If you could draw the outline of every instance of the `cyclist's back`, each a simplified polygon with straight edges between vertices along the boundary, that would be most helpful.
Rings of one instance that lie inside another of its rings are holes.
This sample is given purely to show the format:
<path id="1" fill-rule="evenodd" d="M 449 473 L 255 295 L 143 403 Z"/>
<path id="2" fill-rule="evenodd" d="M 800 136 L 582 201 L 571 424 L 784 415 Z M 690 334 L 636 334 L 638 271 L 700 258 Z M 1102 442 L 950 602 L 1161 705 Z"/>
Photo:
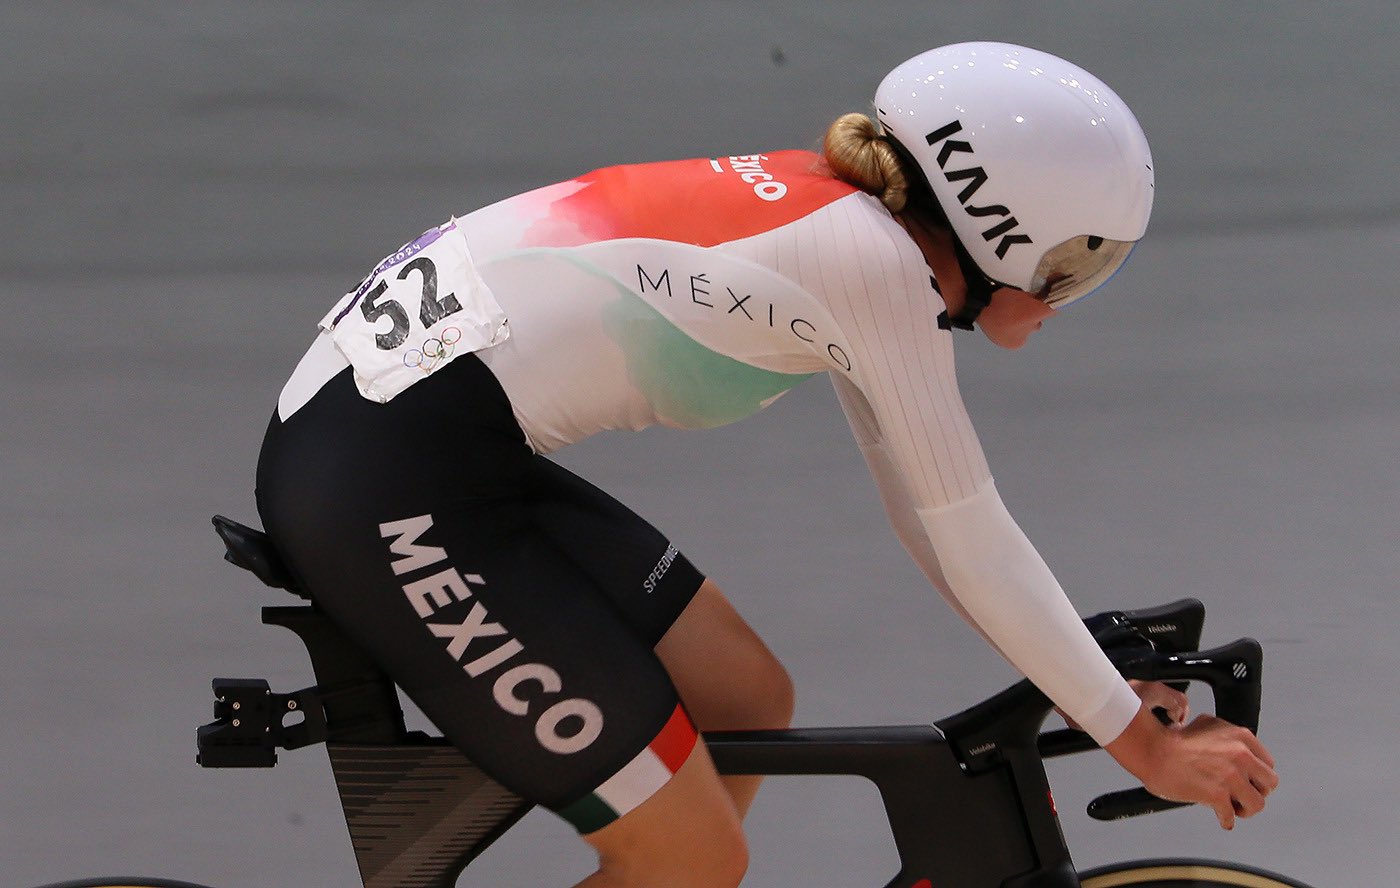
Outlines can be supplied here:
<path id="1" fill-rule="evenodd" d="M 750 415 L 814 372 L 833 370 L 850 378 L 876 402 L 889 386 L 881 384 L 882 371 L 910 357 L 891 347 L 910 336 L 908 313 L 918 308 L 928 322 L 908 348 L 929 348 L 942 304 L 922 266 L 917 249 L 878 200 L 830 176 L 810 152 L 785 151 L 608 168 L 502 201 L 458 219 L 476 268 L 510 321 L 510 338 L 479 353 L 504 388 L 534 450 L 546 453 L 605 429 L 639 429 L 656 423 L 685 428 L 713 427 Z M 281 415 L 288 417 L 318 385 L 347 364 L 324 335 L 282 399 Z"/>

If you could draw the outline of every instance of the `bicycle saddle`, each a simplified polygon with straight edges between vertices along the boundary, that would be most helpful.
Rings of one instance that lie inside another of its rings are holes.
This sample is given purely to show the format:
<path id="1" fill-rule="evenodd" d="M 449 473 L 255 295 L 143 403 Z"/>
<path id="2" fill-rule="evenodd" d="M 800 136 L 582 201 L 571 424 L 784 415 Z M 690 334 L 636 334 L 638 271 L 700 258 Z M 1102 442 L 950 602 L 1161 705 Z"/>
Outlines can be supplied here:
<path id="1" fill-rule="evenodd" d="M 220 515 L 212 517 L 213 526 L 226 546 L 225 561 L 250 571 L 268 586 L 283 589 L 309 600 L 310 596 L 303 590 L 292 576 L 266 534 Z"/>

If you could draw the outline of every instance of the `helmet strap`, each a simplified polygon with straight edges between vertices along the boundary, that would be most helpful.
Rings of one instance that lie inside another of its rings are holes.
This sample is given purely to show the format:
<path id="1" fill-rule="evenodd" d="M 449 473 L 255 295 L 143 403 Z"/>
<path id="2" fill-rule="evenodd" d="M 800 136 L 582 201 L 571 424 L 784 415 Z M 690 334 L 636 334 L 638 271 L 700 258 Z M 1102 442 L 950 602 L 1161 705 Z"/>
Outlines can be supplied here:
<path id="1" fill-rule="evenodd" d="M 958 237 L 954 234 L 953 241 L 958 262 L 964 281 L 966 294 L 963 307 L 956 316 L 950 314 L 949 321 L 954 328 L 970 331 L 974 329 L 974 322 L 991 301 L 994 292 L 1002 286 L 986 276 L 976 264 Z"/>

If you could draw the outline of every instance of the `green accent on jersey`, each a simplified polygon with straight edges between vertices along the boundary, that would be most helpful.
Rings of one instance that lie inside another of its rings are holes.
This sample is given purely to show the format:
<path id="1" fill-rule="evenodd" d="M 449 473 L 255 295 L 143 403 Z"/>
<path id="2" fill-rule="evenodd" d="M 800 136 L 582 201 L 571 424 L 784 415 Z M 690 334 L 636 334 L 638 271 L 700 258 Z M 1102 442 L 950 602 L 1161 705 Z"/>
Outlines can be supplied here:
<path id="1" fill-rule="evenodd" d="M 603 309 L 602 320 L 604 331 L 623 349 L 629 377 L 663 420 L 683 428 L 709 428 L 724 425 L 753 414 L 812 374 L 785 374 L 754 367 L 709 349 L 686 334 L 638 296 L 618 284 L 621 298 Z"/>

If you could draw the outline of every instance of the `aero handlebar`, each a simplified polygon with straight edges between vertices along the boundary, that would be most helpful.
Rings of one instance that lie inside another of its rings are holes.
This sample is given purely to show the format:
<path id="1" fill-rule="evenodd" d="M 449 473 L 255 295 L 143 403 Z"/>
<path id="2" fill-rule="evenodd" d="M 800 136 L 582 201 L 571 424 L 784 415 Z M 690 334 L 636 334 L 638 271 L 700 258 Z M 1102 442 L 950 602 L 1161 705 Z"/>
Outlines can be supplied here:
<path id="1" fill-rule="evenodd" d="M 1212 650 L 1185 654 L 1153 652 L 1114 659 L 1124 677 L 1155 681 L 1199 680 L 1211 686 L 1217 717 L 1257 733 L 1261 701 L 1261 646 L 1253 638 L 1244 638 Z M 1090 817 L 1101 820 L 1113 820 L 1179 807 L 1187 804 L 1162 799 L 1141 788 L 1108 793 L 1093 800 L 1086 809 Z"/>
<path id="2" fill-rule="evenodd" d="M 1201 681 L 1212 687 L 1216 716 L 1257 733 L 1260 712 L 1262 650 L 1258 642 L 1248 637 L 1207 651 L 1196 651 L 1204 619 L 1204 606 L 1196 599 L 1185 599 L 1168 605 L 1140 611 L 1104 613 L 1084 621 L 1125 678 L 1167 682 L 1183 691 L 1188 681 Z M 1088 814 L 1098 820 L 1114 820 L 1180 807 L 1187 804 L 1161 799 L 1141 787 L 1102 795 L 1088 804 Z M 1037 746 L 1044 759 L 1097 748 L 1093 740 L 1079 730 L 1059 730 L 1041 734 Z"/>

